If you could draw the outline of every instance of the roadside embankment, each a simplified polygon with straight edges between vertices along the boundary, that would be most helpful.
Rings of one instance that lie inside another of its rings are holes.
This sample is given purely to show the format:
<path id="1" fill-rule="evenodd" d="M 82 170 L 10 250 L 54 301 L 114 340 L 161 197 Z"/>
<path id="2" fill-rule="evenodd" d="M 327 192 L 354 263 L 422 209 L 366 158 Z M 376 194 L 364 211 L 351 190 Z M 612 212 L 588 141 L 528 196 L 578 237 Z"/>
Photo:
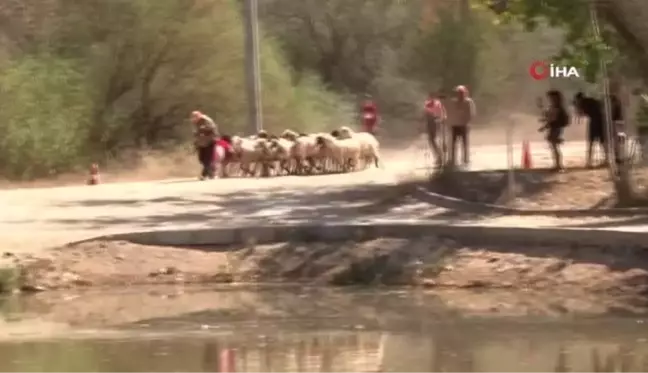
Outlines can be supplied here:
<path id="1" fill-rule="evenodd" d="M 385 231 L 376 227 L 283 227 L 243 230 L 197 231 L 190 234 L 167 232 L 146 233 L 139 236 L 123 235 L 73 244 L 49 251 L 47 256 L 15 260 L 20 272 L 18 287 L 30 292 L 64 288 L 119 287 L 130 285 L 235 283 L 303 283 L 315 285 L 398 285 L 445 289 L 508 289 L 522 291 L 537 291 L 568 296 L 586 293 L 611 298 L 640 298 L 648 291 L 648 253 L 639 242 L 642 236 L 636 233 L 575 230 L 430 226 L 406 225 Z M 187 244 L 189 236 L 196 245 Z M 293 240 L 284 239 L 290 234 Z"/>

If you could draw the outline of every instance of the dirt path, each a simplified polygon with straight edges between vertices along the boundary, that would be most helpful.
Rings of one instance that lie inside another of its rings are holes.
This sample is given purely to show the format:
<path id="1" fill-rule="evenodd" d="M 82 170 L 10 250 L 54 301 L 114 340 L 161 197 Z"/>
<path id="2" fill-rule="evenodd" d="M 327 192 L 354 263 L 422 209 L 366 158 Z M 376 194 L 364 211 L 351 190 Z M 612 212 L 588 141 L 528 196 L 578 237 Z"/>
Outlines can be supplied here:
<path id="1" fill-rule="evenodd" d="M 54 188 L 5 190 L 0 192 L 0 251 L 22 252 L 32 251 L 98 235 L 116 232 L 185 227 L 202 227 L 243 224 L 253 221 L 306 220 L 315 218 L 332 219 L 347 215 L 358 215 L 363 212 L 359 208 L 368 199 L 373 201 L 382 188 L 395 183 L 403 170 L 411 169 L 407 155 L 399 159 L 392 155 L 383 170 L 372 169 L 352 174 L 308 177 L 289 177 L 266 179 L 228 179 L 200 182 L 194 179 L 184 179 L 147 182 L 106 184 L 92 187 L 84 186 Z"/>
<path id="2" fill-rule="evenodd" d="M 199 228 L 255 223 L 358 220 L 433 219 L 460 224 L 478 224 L 474 217 L 448 215 L 446 210 L 414 201 L 395 201 L 393 186 L 405 177 L 426 172 L 420 169 L 424 163 L 422 150 L 413 148 L 386 155 L 385 169 L 373 169 L 352 174 L 305 177 L 289 177 L 266 179 L 229 179 L 204 182 L 188 179 L 106 184 L 92 187 L 85 186 L 33 189 L 19 189 L 0 191 L 0 251 L 19 253 L 34 252 L 74 241 L 118 232 L 159 229 Z M 502 146 L 485 146 L 473 150 L 475 168 L 504 168 L 506 157 Z M 552 218 L 535 218 L 522 221 L 505 216 L 496 223 L 533 226 L 548 225 L 566 225 L 563 220 Z M 579 149 L 580 144 L 574 144 L 573 149 Z M 487 219 L 493 224 L 492 216 Z"/>

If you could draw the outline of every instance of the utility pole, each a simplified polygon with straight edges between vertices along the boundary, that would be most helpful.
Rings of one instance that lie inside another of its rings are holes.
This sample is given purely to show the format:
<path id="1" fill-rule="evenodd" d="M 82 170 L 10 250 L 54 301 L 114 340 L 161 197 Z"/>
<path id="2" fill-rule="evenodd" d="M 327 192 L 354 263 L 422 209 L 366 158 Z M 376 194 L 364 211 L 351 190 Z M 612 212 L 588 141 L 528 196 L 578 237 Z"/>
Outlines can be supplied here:
<path id="1" fill-rule="evenodd" d="M 244 15 L 245 37 L 245 58 L 246 88 L 248 100 L 248 116 L 250 123 L 250 128 L 257 133 L 263 129 L 263 121 L 260 67 L 259 36 L 258 7 L 258 0 L 244 0 Z"/>

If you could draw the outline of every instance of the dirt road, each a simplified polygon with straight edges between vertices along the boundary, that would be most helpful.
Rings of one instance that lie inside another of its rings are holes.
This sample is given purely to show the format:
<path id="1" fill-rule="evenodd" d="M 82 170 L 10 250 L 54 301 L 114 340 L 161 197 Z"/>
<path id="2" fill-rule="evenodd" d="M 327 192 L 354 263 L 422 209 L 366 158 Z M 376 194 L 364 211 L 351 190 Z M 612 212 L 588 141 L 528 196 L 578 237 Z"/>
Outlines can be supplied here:
<path id="1" fill-rule="evenodd" d="M 449 218 L 444 209 L 412 201 L 394 201 L 387 187 L 414 173 L 423 173 L 424 157 L 421 151 L 414 148 L 387 156 L 384 169 L 373 169 L 352 174 L 306 177 L 289 177 L 265 179 L 226 179 L 200 182 L 194 179 L 105 184 L 91 187 L 85 186 L 39 189 L 20 189 L 0 191 L 0 251 L 28 252 L 106 234 L 128 231 L 163 229 L 197 228 L 256 223 L 303 222 L 310 221 L 331 222 L 351 219 L 364 221 L 436 218 L 446 222 Z M 506 152 L 504 146 L 483 146 L 473 149 L 473 167 L 477 169 L 502 168 L 506 166 Z M 542 144 L 533 144 L 536 164 L 541 164 L 546 157 Z M 556 219 L 547 218 L 527 222 L 530 226 L 558 224 Z M 581 154 L 583 144 L 571 143 L 566 150 L 566 154 Z M 512 218 L 489 219 L 488 224 L 511 224 Z M 454 216 L 454 222 L 464 223 L 475 219 Z M 524 224 L 519 219 L 514 224 Z"/>

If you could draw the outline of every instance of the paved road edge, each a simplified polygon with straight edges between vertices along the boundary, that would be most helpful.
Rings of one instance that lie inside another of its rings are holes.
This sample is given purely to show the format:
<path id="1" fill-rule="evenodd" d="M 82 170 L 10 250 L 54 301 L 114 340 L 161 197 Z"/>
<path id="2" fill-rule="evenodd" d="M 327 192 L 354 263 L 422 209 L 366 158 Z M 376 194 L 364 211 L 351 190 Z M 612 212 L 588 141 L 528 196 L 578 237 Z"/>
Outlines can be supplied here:
<path id="1" fill-rule="evenodd" d="M 556 245 L 609 247 L 614 250 L 620 250 L 648 247 L 648 233 L 594 229 L 501 227 L 493 226 L 463 226 L 429 223 L 394 222 L 373 224 L 339 224 L 313 225 L 309 224 L 299 225 L 271 225 L 234 228 L 225 228 L 182 230 L 146 231 L 107 235 L 68 244 L 70 245 L 97 240 L 122 240 L 147 245 L 174 246 L 212 245 L 265 244 L 278 242 L 297 241 L 303 242 L 365 240 L 384 237 L 397 238 L 416 238 L 428 236 L 437 236 L 458 241 L 462 243 L 483 245 L 496 244 Z"/>

